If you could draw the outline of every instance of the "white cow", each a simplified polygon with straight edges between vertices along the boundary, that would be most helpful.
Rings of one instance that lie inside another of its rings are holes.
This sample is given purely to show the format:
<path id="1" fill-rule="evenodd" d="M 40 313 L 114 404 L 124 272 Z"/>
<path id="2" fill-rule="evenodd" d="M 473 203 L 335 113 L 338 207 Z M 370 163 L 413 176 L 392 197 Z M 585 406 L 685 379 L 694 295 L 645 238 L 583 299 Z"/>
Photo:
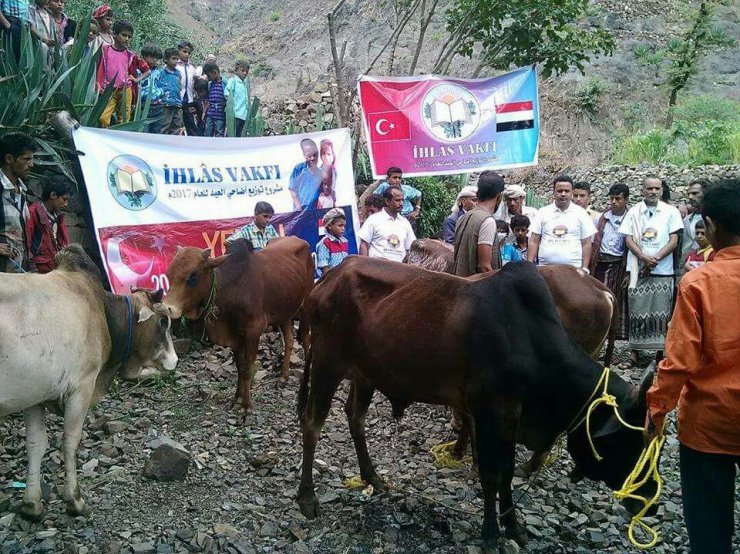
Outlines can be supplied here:
<path id="1" fill-rule="evenodd" d="M 30 274 L 20 275 L 0 274 L 0 417 L 23 410 L 27 433 L 28 473 L 22 513 L 31 519 L 41 516 L 40 464 L 48 444 L 45 422 L 45 408 L 64 415 L 65 498 L 68 512 L 76 515 L 82 513 L 85 504 L 77 484 L 76 455 L 84 420 L 89 406 L 99 401 L 118 371 L 124 378 L 134 378 L 145 364 L 170 370 L 178 363 L 171 339 L 169 310 L 161 304 L 162 292 L 136 291 L 129 297 L 114 295 L 103 290 L 99 271 L 79 245 L 71 245 L 57 256 L 58 269 L 46 275 Z"/>

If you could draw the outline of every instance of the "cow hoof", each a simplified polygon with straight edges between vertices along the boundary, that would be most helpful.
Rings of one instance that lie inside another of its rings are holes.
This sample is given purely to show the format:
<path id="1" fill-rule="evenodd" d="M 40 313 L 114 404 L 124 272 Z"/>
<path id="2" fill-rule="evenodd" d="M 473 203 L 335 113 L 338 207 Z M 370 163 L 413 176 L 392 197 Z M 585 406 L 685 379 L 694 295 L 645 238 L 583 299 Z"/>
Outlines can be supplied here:
<path id="1" fill-rule="evenodd" d="M 506 538 L 513 540 L 521 547 L 523 547 L 527 544 L 528 540 L 527 534 L 524 528 L 519 522 L 505 527 L 504 532 Z"/>
<path id="2" fill-rule="evenodd" d="M 39 521 L 43 512 L 43 507 L 42 502 L 38 501 L 36 502 L 23 502 L 21 506 L 20 511 L 21 516 L 28 520 L 33 521 Z"/>
<path id="3" fill-rule="evenodd" d="M 318 516 L 320 512 L 319 507 L 319 503 L 314 494 L 307 497 L 298 499 L 299 508 L 302 514 L 308 519 L 314 519 Z"/>
<path id="4" fill-rule="evenodd" d="M 499 554 L 500 552 L 499 547 L 499 543 L 497 539 L 487 539 L 483 541 L 482 550 L 483 554 Z"/>
<path id="5" fill-rule="evenodd" d="M 66 510 L 69 515 L 76 516 L 85 515 L 85 501 L 81 498 L 76 498 L 71 500 L 67 501 L 67 505 Z"/>

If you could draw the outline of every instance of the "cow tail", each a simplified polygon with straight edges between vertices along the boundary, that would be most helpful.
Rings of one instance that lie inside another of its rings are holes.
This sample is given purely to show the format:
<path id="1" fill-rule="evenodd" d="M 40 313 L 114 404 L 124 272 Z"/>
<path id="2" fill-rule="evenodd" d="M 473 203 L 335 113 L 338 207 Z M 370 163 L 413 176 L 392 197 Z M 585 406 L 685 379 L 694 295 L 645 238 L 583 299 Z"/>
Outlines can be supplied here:
<path id="1" fill-rule="evenodd" d="M 621 315 L 621 306 L 614 295 L 613 311 L 610 326 L 607 342 L 606 352 L 604 358 L 604 363 L 605 367 L 610 367 L 612 361 L 615 345 L 616 338 L 618 333 Z"/>
<path id="2" fill-rule="evenodd" d="M 300 312 L 299 330 L 298 328 L 299 339 L 304 349 L 305 361 L 303 374 L 298 394 L 297 405 L 297 416 L 300 421 L 305 410 L 307 404 L 309 389 L 310 372 L 312 360 L 312 351 L 310 331 L 310 323 L 308 319 L 307 311 L 304 307 Z"/>

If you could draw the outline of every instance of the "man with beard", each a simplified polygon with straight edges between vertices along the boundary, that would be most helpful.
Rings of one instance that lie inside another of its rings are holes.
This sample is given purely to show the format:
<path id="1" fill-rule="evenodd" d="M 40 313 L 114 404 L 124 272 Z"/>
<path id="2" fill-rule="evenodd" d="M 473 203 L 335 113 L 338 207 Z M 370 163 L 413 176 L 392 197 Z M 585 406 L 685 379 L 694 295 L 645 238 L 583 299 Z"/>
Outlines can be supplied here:
<path id="1" fill-rule="evenodd" d="M 27 188 L 24 182 L 29 176 L 34 166 L 34 153 L 37 147 L 35 141 L 29 136 L 20 132 L 11 132 L 0 139 L 0 272 L 21 273 L 29 269 L 25 228 L 30 216 L 27 200 Z"/>
<path id="2" fill-rule="evenodd" d="M 289 185 L 289 189 L 296 212 L 302 210 L 316 202 L 322 182 L 322 173 L 317 164 L 319 151 L 317 145 L 313 140 L 307 138 L 302 140 L 300 144 L 305 161 L 296 165 L 290 177 Z"/>
<path id="3" fill-rule="evenodd" d="M 658 177 L 649 177 L 644 179 L 642 188 L 643 200 L 629 210 L 620 225 L 619 232 L 625 236 L 626 245 L 629 250 L 627 268 L 630 276 L 628 293 L 629 313 L 629 341 L 634 362 L 639 350 L 654 350 L 658 352 L 658 359 L 662 358 L 666 331 L 671 315 L 675 285 L 676 266 L 673 255 L 684 227 L 678 209 L 661 201 L 662 183 Z"/>

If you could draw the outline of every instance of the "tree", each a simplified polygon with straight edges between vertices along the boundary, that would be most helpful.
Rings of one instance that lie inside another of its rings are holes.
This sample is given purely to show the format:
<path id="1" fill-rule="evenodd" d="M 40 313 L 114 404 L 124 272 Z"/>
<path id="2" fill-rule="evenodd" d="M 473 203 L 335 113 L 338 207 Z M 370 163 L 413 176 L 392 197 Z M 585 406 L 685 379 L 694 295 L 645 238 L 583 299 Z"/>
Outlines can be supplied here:
<path id="1" fill-rule="evenodd" d="M 500 0 L 456 0 L 446 13 L 448 38 L 440 51 L 432 72 L 447 73 L 456 55 L 469 57 L 478 56 L 478 64 L 473 74 L 475 78 L 486 68 L 505 70 L 513 66 L 520 67 L 536 63 L 540 65 L 543 77 L 562 73 L 575 66 L 579 71 L 584 72 L 584 63 L 590 61 L 592 55 L 604 54 L 611 55 L 615 46 L 614 38 L 604 29 L 588 29 L 580 24 L 588 10 L 588 0 L 519 0 L 515 2 Z"/>
<path id="2" fill-rule="evenodd" d="M 652 49 L 646 45 L 640 45 L 635 50 L 636 57 L 645 64 L 655 67 L 656 76 L 660 75 L 661 69 L 665 74 L 662 84 L 669 89 L 668 112 L 666 119 L 666 128 L 670 128 L 674 122 L 673 109 L 676 105 L 678 94 L 688 85 L 699 69 L 699 64 L 702 58 L 709 53 L 719 51 L 736 45 L 736 40 L 726 34 L 723 29 L 713 24 L 717 2 L 703 1 L 696 13 L 693 23 L 682 38 L 672 40 L 665 49 Z"/>

